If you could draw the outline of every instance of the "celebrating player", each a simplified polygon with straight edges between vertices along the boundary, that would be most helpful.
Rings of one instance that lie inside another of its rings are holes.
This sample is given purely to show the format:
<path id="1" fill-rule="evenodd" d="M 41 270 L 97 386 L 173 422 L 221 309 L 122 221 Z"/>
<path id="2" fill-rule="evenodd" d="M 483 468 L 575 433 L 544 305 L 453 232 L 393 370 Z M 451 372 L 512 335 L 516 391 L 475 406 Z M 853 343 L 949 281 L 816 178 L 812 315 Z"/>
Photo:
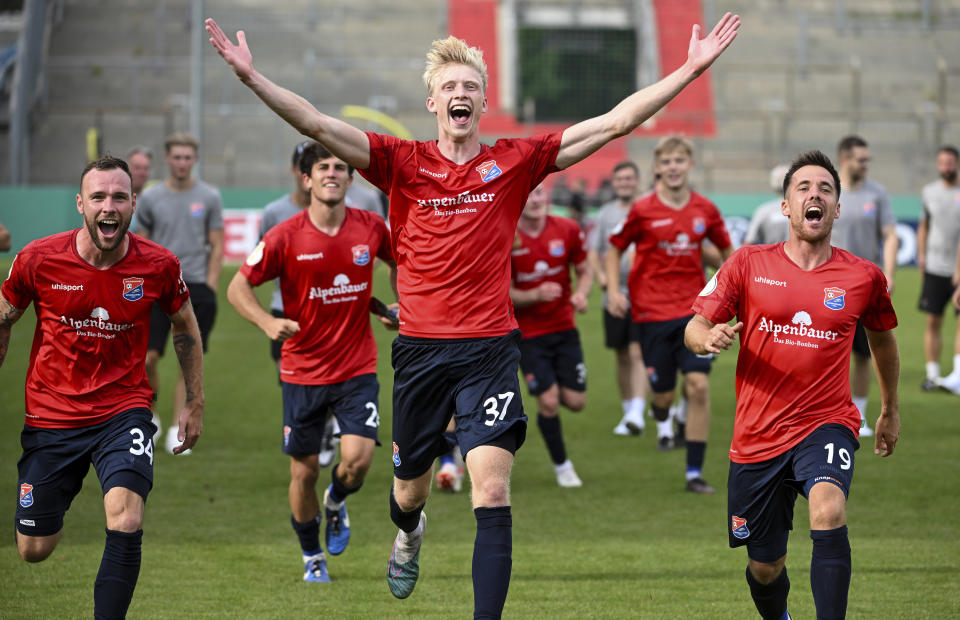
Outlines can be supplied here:
<path id="1" fill-rule="evenodd" d="M 201 337 L 177 258 L 163 247 L 127 232 L 135 207 L 131 176 L 125 161 L 107 156 L 90 163 L 83 169 L 76 206 L 84 221 L 81 228 L 40 239 L 27 245 L 16 257 L 8 278 L 0 289 L 0 365 L 6 356 L 11 326 L 33 301 L 37 319 L 25 390 L 26 421 L 21 435 L 22 455 L 18 463 L 19 499 L 16 514 L 16 542 L 21 557 L 28 562 L 41 562 L 53 552 L 61 536 L 64 516 L 80 487 L 92 461 L 101 484 L 106 521 L 106 542 L 94 589 L 94 615 L 98 618 L 124 618 L 137 582 L 141 559 L 142 525 L 146 498 L 153 485 L 153 436 L 156 429 L 151 420 L 152 391 L 144 370 L 152 304 L 157 303 L 172 323 L 174 348 L 186 383 L 185 404 L 179 415 L 177 453 L 194 446 L 202 429 L 203 402 Z"/>
<path id="2" fill-rule="evenodd" d="M 297 130 L 317 140 L 389 195 L 391 232 L 399 273 L 401 335 L 393 343 L 394 386 L 393 439 L 394 483 L 391 492 L 391 516 L 399 530 L 388 564 L 387 578 L 392 594 L 403 599 L 411 594 L 419 573 L 419 555 L 426 518 L 422 509 L 429 493 L 434 457 L 448 448 L 442 437 L 450 417 L 455 415 L 457 437 L 470 474 L 477 527 L 472 568 L 476 617 L 501 617 L 513 565 L 509 481 L 515 453 L 525 438 L 526 420 L 522 410 L 517 373 L 519 335 L 509 296 L 509 256 L 518 220 L 528 195 L 548 174 L 578 162 L 613 139 L 630 133 L 700 75 L 735 38 L 740 19 L 727 13 L 705 39 L 700 40 L 700 27 L 694 25 L 686 63 L 662 80 L 629 96 L 611 111 L 556 133 L 532 138 L 501 140 L 491 147 L 480 143 L 478 125 L 486 106 L 486 70 L 480 51 L 453 37 L 435 43 L 426 58 L 427 111 L 437 116 L 438 140 L 420 143 L 362 131 L 318 111 L 305 99 L 272 83 L 254 69 L 244 32 L 238 32 L 235 46 L 212 19 L 206 22 L 212 44 L 246 86 Z"/>
<path id="3" fill-rule="evenodd" d="M 737 402 L 728 486 L 728 518 L 730 547 L 746 545 L 749 559 L 746 578 L 757 609 L 764 619 L 786 618 L 789 587 L 785 559 L 796 495 L 801 492 L 808 500 L 813 547 L 810 578 L 818 618 L 845 618 L 852 562 L 846 524 L 846 501 L 853 475 L 860 415 L 851 398 L 848 360 L 858 320 L 863 324 L 873 354 L 882 401 L 875 431 L 874 452 L 886 457 L 893 452 L 899 436 L 898 394 L 899 356 L 893 330 L 897 323 L 882 271 L 874 264 L 830 245 L 832 225 L 839 211 L 840 177 L 828 158 L 818 151 L 804 154 L 792 163 L 784 180 L 783 213 L 790 219 L 790 240 L 776 245 L 746 246 L 735 252 L 694 301 L 695 315 L 686 328 L 685 342 L 693 352 L 707 354 L 728 349 L 739 332 L 741 342 L 736 374 Z M 734 317 L 739 321 L 733 327 L 725 323 Z"/>

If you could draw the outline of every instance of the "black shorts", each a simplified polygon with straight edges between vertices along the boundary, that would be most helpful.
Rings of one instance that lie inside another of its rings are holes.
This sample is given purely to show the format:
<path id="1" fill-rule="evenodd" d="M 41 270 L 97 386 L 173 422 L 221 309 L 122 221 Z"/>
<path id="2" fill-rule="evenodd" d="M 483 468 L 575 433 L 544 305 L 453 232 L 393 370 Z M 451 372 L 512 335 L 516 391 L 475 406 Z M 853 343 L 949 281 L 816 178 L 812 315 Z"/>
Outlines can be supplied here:
<path id="1" fill-rule="evenodd" d="M 380 423 L 378 408 L 379 385 L 374 373 L 357 376 L 340 383 L 320 386 L 304 385 L 282 382 L 283 418 L 283 428 L 282 449 L 285 454 L 296 456 L 319 454 L 328 412 L 335 416 L 340 428 L 340 435 L 356 435 L 372 439 L 379 445 L 378 430 Z"/>
<path id="2" fill-rule="evenodd" d="M 283 341 L 275 340 L 269 340 L 270 346 L 271 356 L 274 361 L 277 362 L 281 359 L 281 356 Z M 285 314 L 281 311 L 275 309 L 271 309 L 271 315 L 276 318 L 284 318 Z"/>
<path id="3" fill-rule="evenodd" d="M 773 562 L 786 554 L 788 536 L 793 524 L 793 509 L 798 492 L 806 497 L 811 487 L 818 482 L 829 482 L 839 487 L 848 496 L 854 471 L 854 454 L 860 444 L 850 429 L 838 424 L 826 424 L 816 429 L 798 444 L 777 457 L 758 463 L 730 463 L 728 482 L 728 520 L 730 548 L 747 545 L 749 557 L 758 562 Z"/>
<path id="4" fill-rule="evenodd" d="M 208 337 L 214 324 L 217 310 L 217 302 L 216 293 L 204 283 L 187 283 L 191 302 L 198 322 L 204 354 L 208 349 Z M 170 319 L 156 303 L 151 307 L 150 331 L 148 345 L 148 350 L 156 350 L 163 356 L 171 325 Z"/>
<path id="5" fill-rule="evenodd" d="M 943 316 L 945 306 L 950 303 L 953 294 L 955 290 L 950 277 L 936 275 L 924 272 L 922 290 L 918 306 L 921 311 L 938 316 Z M 955 314 L 960 315 L 960 310 L 955 310 Z"/>
<path id="6" fill-rule="evenodd" d="M 482 445 L 496 445 L 515 452 L 525 440 L 527 418 L 524 414 L 517 371 L 520 354 L 518 348 L 521 331 L 516 330 L 499 337 L 458 339 L 432 339 L 398 336 L 392 344 L 392 362 L 395 372 L 393 399 L 393 454 L 394 476 L 407 480 L 417 478 L 429 470 L 435 458 L 450 450 L 443 435 L 451 416 L 455 417 L 457 441 L 464 457 L 472 448 Z"/>
<path id="7" fill-rule="evenodd" d="M 579 335 L 576 328 L 535 337 L 522 339 L 519 344 L 520 356 L 520 367 L 531 395 L 538 396 L 555 384 L 581 393 L 586 390 L 586 370 Z"/>
<path id="8" fill-rule="evenodd" d="M 853 352 L 870 359 L 871 355 L 869 344 L 865 330 L 860 320 L 858 318 L 856 325 L 852 348 Z"/>
<path id="9" fill-rule="evenodd" d="M 150 409 L 134 408 L 120 413 L 100 424 L 82 428 L 54 429 L 25 426 L 21 434 L 22 454 L 18 462 L 18 503 L 16 509 L 15 524 L 18 531 L 28 536 L 49 536 L 62 530 L 64 516 L 81 487 L 92 462 L 104 493 L 115 487 L 127 488 L 146 498 L 153 485 L 153 436 L 156 431 Z"/>
<path id="10" fill-rule="evenodd" d="M 603 313 L 603 321 L 605 336 L 605 346 L 610 349 L 619 350 L 626 349 L 630 342 L 639 342 L 639 324 L 633 322 L 628 314 L 622 318 L 614 317 L 604 306 Z"/>
<path id="11" fill-rule="evenodd" d="M 696 355 L 684 346 L 684 330 L 692 316 L 659 322 L 639 323 L 639 339 L 652 391 L 656 393 L 664 393 L 675 389 L 677 381 L 677 370 L 684 374 L 695 372 L 709 374 L 715 355 Z"/>

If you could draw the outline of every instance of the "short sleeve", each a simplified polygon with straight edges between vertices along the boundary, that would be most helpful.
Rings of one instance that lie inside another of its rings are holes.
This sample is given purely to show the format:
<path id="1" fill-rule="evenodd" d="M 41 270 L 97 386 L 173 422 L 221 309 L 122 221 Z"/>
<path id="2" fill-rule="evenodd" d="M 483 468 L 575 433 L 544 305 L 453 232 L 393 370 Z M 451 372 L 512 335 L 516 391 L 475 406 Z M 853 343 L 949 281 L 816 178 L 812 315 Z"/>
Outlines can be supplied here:
<path id="1" fill-rule="evenodd" d="M 639 216 L 639 212 L 636 204 L 634 204 L 624 221 L 612 230 L 608 240 L 611 245 L 617 247 L 622 253 L 630 244 L 639 240 L 642 221 Z"/>
<path id="2" fill-rule="evenodd" d="M 556 165 L 556 160 L 561 143 L 562 133 L 554 133 L 531 137 L 525 140 L 532 149 L 531 155 L 527 161 L 527 166 L 531 173 L 530 192 L 545 179 L 547 175 L 559 170 Z"/>
<path id="3" fill-rule="evenodd" d="M 871 263 L 870 265 L 873 284 L 870 299 L 863 314 L 860 318 L 864 327 L 873 331 L 887 331 L 893 329 L 899 324 L 887 287 L 886 279 L 880 269 Z"/>
<path id="4" fill-rule="evenodd" d="M 395 262 L 390 240 L 389 234 L 383 219 L 379 217 L 375 217 L 371 219 L 376 229 L 380 239 L 379 245 L 376 251 L 376 256 L 382 260 L 389 262 Z"/>
<path id="5" fill-rule="evenodd" d="M 258 244 L 240 267 L 240 272 L 252 286 L 258 286 L 279 276 L 281 271 L 284 251 L 284 235 L 276 234 L 278 229 L 271 229 Z"/>
<path id="6" fill-rule="evenodd" d="M 19 310 L 25 310 L 36 297 L 32 277 L 34 270 L 32 266 L 35 261 L 35 254 L 29 251 L 29 246 L 15 256 L 7 277 L 0 288 L 3 296 L 11 305 Z"/>
<path id="7" fill-rule="evenodd" d="M 369 142 L 369 166 L 365 169 L 358 169 L 359 173 L 371 183 L 385 193 L 389 193 L 393 181 L 394 167 L 394 159 L 405 142 L 410 142 L 392 136 L 388 136 L 371 132 L 365 132 Z"/>
<path id="8" fill-rule="evenodd" d="M 189 298 L 189 292 L 187 286 L 183 280 L 180 263 L 176 256 L 170 254 L 164 262 L 162 277 L 163 285 L 162 293 L 157 300 L 159 307 L 169 316 L 179 311 Z"/>
<path id="9" fill-rule="evenodd" d="M 724 263 L 694 300 L 691 309 L 714 323 L 725 323 L 735 317 L 738 313 L 742 289 L 743 273 L 746 253 L 745 249 L 741 248 L 732 254 L 730 258 Z"/>
<path id="10" fill-rule="evenodd" d="M 149 237 L 152 232 L 154 226 L 153 201 L 151 197 L 152 192 L 148 190 L 139 197 L 137 203 L 137 207 L 135 211 L 136 229 L 146 231 Z"/>

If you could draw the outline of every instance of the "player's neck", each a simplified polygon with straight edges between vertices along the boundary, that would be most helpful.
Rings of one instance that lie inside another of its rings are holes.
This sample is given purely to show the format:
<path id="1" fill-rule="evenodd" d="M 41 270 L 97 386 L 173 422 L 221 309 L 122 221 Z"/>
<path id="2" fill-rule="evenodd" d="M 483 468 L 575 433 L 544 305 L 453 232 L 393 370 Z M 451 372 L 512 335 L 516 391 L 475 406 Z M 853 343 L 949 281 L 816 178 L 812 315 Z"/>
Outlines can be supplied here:
<path id="1" fill-rule="evenodd" d="M 93 242 L 86 229 L 81 229 L 77 235 L 76 240 L 76 248 L 79 255 L 82 259 L 93 267 L 99 270 L 104 270 L 109 268 L 121 261 L 125 256 L 129 247 L 129 235 L 125 234 L 122 242 L 116 249 L 107 251 L 99 249 Z"/>
<path id="2" fill-rule="evenodd" d="M 676 209 L 681 209 L 686 206 L 690 199 L 691 193 L 689 187 L 685 185 L 676 189 L 669 188 L 662 185 L 658 185 L 656 191 L 657 196 L 660 201 L 667 206 Z"/>
<path id="3" fill-rule="evenodd" d="M 442 155 L 454 163 L 460 165 L 469 162 L 479 155 L 481 148 L 478 135 L 474 134 L 462 141 L 457 141 L 452 137 L 441 132 L 438 138 L 438 149 Z"/>
<path id="4" fill-rule="evenodd" d="M 622 210 L 627 211 L 631 208 L 632 204 L 637 200 L 637 196 L 632 196 L 627 198 L 623 198 L 617 197 L 617 203 L 618 207 Z"/>
<path id="5" fill-rule="evenodd" d="M 315 201 L 310 204 L 308 213 L 311 221 L 318 229 L 326 234 L 333 236 L 337 234 L 345 219 L 346 206 L 344 201 L 332 206 L 322 202 Z"/>
<path id="6" fill-rule="evenodd" d="M 791 235 L 790 239 L 784 243 L 784 251 L 790 259 L 793 262 L 800 268 L 805 271 L 810 271 L 825 263 L 831 258 L 833 250 L 830 244 L 830 237 L 816 242 L 810 242 L 797 239 Z"/>
<path id="7" fill-rule="evenodd" d="M 544 230 L 547 219 L 546 215 L 541 218 L 526 218 L 522 216 L 518 222 L 518 227 L 520 231 L 529 236 L 536 237 Z"/>
<path id="8" fill-rule="evenodd" d="M 168 176 L 165 181 L 168 188 L 177 192 L 183 192 L 192 188 L 195 184 L 195 179 L 191 176 L 184 179 L 178 179 L 172 176 Z"/>

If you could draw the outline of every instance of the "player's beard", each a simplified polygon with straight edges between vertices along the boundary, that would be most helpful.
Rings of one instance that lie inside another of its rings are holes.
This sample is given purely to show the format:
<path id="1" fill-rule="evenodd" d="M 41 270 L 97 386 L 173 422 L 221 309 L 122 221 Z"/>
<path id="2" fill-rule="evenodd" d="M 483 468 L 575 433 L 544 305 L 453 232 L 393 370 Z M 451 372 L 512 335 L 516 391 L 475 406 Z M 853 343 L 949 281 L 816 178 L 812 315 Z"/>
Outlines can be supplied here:
<path id="1" fill-rule="evenodd" d="M 107 252 L 115 250 L 120 246 L 127 232 L 131 222 L 131 217 L 125 218 L 121 216 L 119 220 L 117 233 L 111 242 L 101 239 L 99 227 L 96 218 L 84 218 L 86 227 L 89 235 L 94 244 L 100 251 Z"/>
<path id="2" fill-rule="evenodd" d="M 958 176 L 958 170 L 955 169 L 950 171 L 940 173 L 943 181 L 949 185 L 953 185 L 956 183 Z"/>

